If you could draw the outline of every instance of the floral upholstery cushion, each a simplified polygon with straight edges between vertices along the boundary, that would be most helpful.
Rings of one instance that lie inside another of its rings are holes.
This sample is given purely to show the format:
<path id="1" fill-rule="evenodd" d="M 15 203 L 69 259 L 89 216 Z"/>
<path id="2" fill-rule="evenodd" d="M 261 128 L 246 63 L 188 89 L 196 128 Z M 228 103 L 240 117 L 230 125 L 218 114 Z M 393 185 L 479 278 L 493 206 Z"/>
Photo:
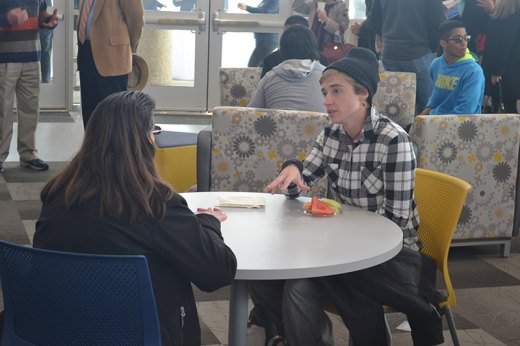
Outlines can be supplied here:
<path id="1" fill-rule="evenodd" d="M 261 78 L 261 74 L 262 68 L 256 67 L 250 67 L 246 68 L 220 68 L 219 72 L 221 96 L 221 106 L 247 106 L 256 89 Z"/>
<path id="2" fill-rule="evenodd" d="M 296 158 L 302 160 L 306 157 L 318 135 L 329 121 L 327 115 L 323 113 L 305 112 L 299 111 L 234 107 L 215 107 L 213 113 L 211 168 L 211 191 L 237 191 L 260 192 L 277 176 L 281 166 L 286 160 Z M 319 184 L 320 195 L 324 196 L 326 192 L 325 179 L 321 179 Z"/>
<path id="3" fill-rule="evenodd" d="M 418 167 L 442 172 L 461 178 L 473 186 L 468 195 L 460 217 L 454 240 L 512 238 L 513 227 L 520 133 L 520 116 L 512 114 L 477 115 L 417 116 L 410 132 L 412 138 L 419 148 Z"/>
<path id="4" fill-rule="evenodd" d="M 373 99 L 374 106 L 382 113 L 406 129 L 412 124 L 415 116 L 416 88 L 416 77 L 415 73 L 403 72 L 394 72 L 386 71 L 380 73 L 380 80 L 377 91 Z"/>

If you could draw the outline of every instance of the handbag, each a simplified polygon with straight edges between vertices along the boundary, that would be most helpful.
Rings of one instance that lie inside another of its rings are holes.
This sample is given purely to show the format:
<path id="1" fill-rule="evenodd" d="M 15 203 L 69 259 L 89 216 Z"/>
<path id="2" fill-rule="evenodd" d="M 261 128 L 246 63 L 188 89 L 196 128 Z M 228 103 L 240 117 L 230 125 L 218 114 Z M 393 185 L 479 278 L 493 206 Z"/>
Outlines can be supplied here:
<path id="1" fill-rule="evenodd" d="M 327 58 L 329 64 L 346 57 L 350 50 L 355 46 L 351 44 L 344 43 L 342 38 L 342 42 L 332 42 L 325 44 L 322 51 L 323 55 Z"/>

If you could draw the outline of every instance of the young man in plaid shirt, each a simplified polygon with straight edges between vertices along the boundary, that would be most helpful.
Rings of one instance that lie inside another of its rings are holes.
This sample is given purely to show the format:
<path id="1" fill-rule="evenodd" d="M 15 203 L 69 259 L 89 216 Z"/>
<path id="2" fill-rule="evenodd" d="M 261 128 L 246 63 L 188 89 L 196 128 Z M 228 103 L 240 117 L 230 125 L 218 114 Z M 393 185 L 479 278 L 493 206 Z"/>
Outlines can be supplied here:
<path id="1" fill-rule="evenodd" d="M 325 105 L 331 122 L 318 137 L 309 155 L 304 161 L 290 160 L 285 163 L 279 176 L 266 187 L 265 191 L 275 193 L 278 189 L 286 190 L 289 197 L 296 198 L 301 190 L 307 191 L 320 177 L 327 176 L 332 198 L 342 203 L 359 207 L 383 215 L 399 225 L 403 232 L 403 250 L 394 258 L 380 265 L 356 272 L 320 278 L 269 282 L 256 282 L 251 285 L 251 294 L 256 306 L 261 306 L 271 319 L 284 321 L 277 325 L 278 332 L 286 337 L 290 345 L 332 345 L 332 325 L 322 308 L 324 302 L 333 302 L 348 328 L 355 345 L 387 345 L 383 304 L 388 304 L 406 313 L 412 329 L 412 336 L 416 345 L 435 345 L 443 342 L 441 318 L 434 305 L 419 296 L 419 286 L 422 260 L 419 250 L 421 245 L 416 233 L 419 223 L 418 211 L 414 197 L 414 186 L 416 159 L 410 139 L 405 131 L 371 106 L 371 100 L 376 91 L 379 78 L 378 63 L 374 53 L 362 48 L 354 48 L 347 57 L 328 66 L 320 79 Z M 281 309 L 276 304 L 283 305 L 283 318 L 279 315 Z"/>

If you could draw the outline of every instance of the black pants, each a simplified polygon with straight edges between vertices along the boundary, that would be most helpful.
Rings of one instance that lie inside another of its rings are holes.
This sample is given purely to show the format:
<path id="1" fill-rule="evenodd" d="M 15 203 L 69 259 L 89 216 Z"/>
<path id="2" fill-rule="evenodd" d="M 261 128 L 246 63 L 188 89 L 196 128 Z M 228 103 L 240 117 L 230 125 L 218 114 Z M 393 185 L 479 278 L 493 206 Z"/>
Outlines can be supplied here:
<path id="1" fill-rule="evenodd" d="M 80 74 L 81 100 L 81 104 L 84 127 L 86 127 L 91 114 L 99 103 L 108 96 L 114 93 L 127 90 L 128 82 L 128 75 L 114 76 L 105 77 L 100 75 L 96 67 L 92 53 L 90 41 L 86 41 L 83 45 L 79 44 L 78 57 L 78 67 Z"/>
<path id="2" fill-rule="evenodd" d="M 268 281 L 252 282 L 250 286 L 251 297 L 255 305 L 255 309 L 260 308 L 267 319 L 276 326 L 279 334 L 287 338 L 291 346 L 330 345 L 332 338 L 331 323 L 321 309 L 324 303 L 332 303 L 344 321 L 356 346 L 388 345 L 384 317 L 383 304 L 387 304 L 406 314 L 410 323 L 414 345 L 435 345 L 443 342 L 442 322 L 436 309 L 429 302 L 436 304 L 440 298 L 434 288 L 435 280 L 435 263 L 413 251 L 404 249 L 394 258 L 378 266 L 355 272 L 322 278 L 281 281 Z"/>

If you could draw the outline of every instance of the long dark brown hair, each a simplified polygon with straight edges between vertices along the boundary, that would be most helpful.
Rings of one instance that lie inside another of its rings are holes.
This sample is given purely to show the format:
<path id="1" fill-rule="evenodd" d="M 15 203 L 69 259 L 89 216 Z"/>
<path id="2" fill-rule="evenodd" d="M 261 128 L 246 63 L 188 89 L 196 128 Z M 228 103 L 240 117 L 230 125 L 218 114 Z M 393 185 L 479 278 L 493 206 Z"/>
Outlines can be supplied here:
<path id="1" fill-rule="evenodd" d="M 142 223 L 148 220 L 161 220 L 166 214 L 166 202 L 173 196 L 173 191 L 157 174 L 154 163 L 155 148 L 150 134 L 154 125 L 153 116 L 156 102 L 149 96 L 141 92 L 121 92 L 109 96 L 96 107 L 89 120 L 80 150 L 63 171 L 54 177 L 46 184 L 41 193 L 41 199 L 44 204 L 53 199 L 61 189 L 65 189 L 64 194 L 65 207 L 69 209 L 80 206 L 89 201 L 93 200 L 98 203 L 100 216 L 120 220 L 128 218 L 129 223 Z"/>

